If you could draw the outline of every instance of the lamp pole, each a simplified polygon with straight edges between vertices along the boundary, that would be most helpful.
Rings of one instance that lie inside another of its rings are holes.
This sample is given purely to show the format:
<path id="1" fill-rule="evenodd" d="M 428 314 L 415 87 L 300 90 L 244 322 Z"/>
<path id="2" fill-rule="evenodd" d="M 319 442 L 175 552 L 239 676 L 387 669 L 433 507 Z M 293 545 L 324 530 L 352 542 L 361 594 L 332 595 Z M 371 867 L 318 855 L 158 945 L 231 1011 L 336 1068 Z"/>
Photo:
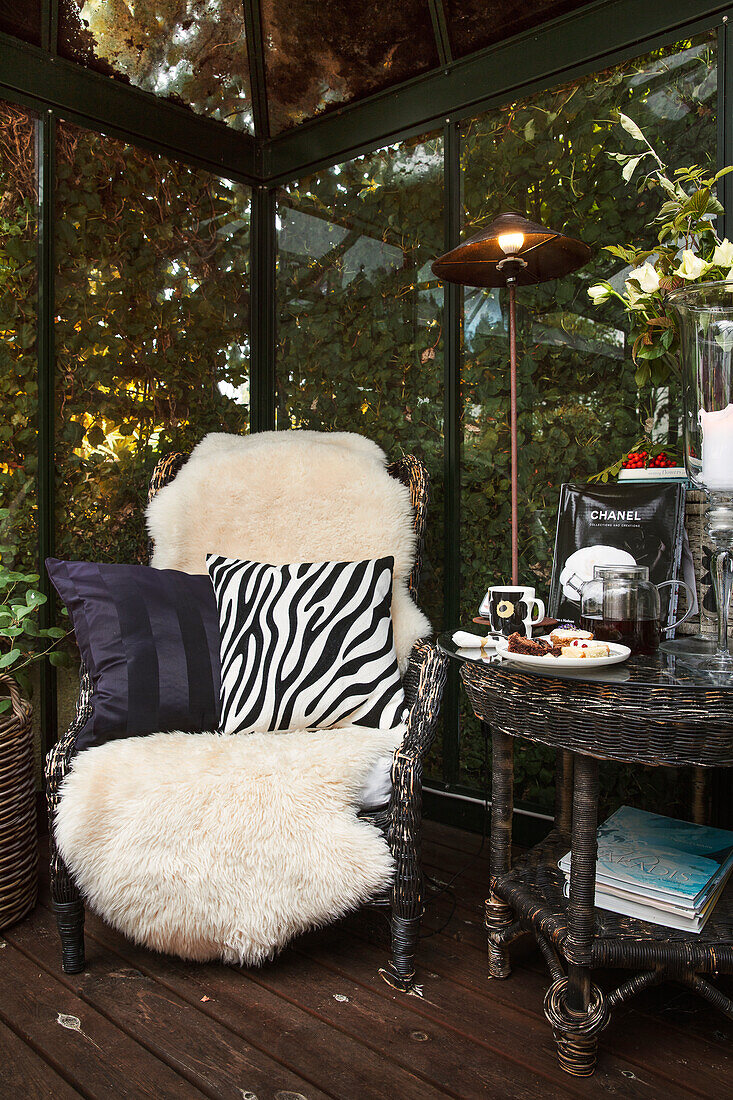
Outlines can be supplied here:
<path id="1" fill-rule="evenodd" d="M 507 280 L 509 299 L 509 333 L 510 355 L 510 423 L 511 445 L 511 555 L 512 585 L 516 586 L 519 582 L 518 542 L 518 434 L 517 411 L 517 373 L 516 350 L 516 277 L 510 274 Z"/>
<path id="2" fill-rule="evenodd" d="M 497 241 L 505 256 L 496 266 L 497 273 L 503 275 L 508 292 L 509 306 L 510 395 L 511 534 L 511 559 L 512 585 L 516 586 L 519 582 L 518 521 L 518 434 L 516 324 L 516 289 L 518 276 L 526 269 L 526 261 L 517 254 L 524 242 L 524 237 L 519 232 L 500 236 Z"/>

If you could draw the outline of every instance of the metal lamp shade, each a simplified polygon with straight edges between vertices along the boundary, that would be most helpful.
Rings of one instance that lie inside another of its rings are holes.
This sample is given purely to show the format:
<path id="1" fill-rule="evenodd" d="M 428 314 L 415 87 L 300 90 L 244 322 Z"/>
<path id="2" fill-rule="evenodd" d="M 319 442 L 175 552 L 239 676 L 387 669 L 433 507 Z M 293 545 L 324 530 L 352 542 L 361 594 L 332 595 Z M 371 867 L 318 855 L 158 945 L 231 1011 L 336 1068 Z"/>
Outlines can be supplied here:
<path id="1" fill-rule="evenodd" d="M 509 301 L 511 480 L 511 538 L 512 584 L 517 586 L 519 574 L 517 378 L 516 333 L 516 286 L 536 284 L 568 274 L 587 262 L 591 254 L 588 245 L 532 222 L 514 211 L 499 215 L 487 228 L 433 262 L 432 271 L 440 280 L 475 287 L 508 287 Z M 501 247 L 500 237 L 514 236 L 514 242 L 504 241 L 505 245 L 519 245 L 518 234 L 522 234 L 521 245 L 510 250 Z"/>
<path id="2" fill-rule="evenodd" d="M 591 254 L 590 248 L 582 242 L 529 221 L 519 213 L 502 213 L 485 229 L 433 262 L 432 271 L 440 280 L 476 287 L 504 287 L 507 282 L 506 272 L 496 266 L 508 257 L 499 244 L 499 237 L 508 234 L 522 233 L 525 241 L 515 254 L 527 265 L 513 272 L 517 285 L 534 285 L 548 280 L 565 276 L 587 262 Z"/>

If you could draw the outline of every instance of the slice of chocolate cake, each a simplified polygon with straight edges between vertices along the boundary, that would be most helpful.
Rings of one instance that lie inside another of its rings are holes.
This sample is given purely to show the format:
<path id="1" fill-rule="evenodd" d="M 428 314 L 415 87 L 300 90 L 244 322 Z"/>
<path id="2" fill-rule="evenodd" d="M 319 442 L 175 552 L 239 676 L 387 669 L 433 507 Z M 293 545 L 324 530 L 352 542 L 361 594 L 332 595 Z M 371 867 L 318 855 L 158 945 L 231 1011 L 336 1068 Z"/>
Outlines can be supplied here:
<path id="1" fill-rule="evenodd" d="M 514 653 L 540 657 L 548 655 L 552 651 L 553 647 L 546 641 L 542 639 L 534 639 L 522 637 L 517 631 L 509 636 L 508 643 L 508 651 Z"/>

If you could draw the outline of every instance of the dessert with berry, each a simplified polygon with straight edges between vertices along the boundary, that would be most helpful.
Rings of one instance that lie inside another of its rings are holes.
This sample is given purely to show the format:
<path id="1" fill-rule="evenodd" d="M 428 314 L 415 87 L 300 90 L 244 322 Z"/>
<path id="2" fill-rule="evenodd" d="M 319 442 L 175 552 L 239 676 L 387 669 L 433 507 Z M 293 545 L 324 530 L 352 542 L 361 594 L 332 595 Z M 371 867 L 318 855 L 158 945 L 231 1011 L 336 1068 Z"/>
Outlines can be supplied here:
<path id="1" fill-rule="evenodd" d="M 610 649 L 607 643 L 592 641 L 590 642 L 582 642 L 577 645 L 569 645 L 561 647 L 560 652 L 561 656 L 565 658 L 578 659 L 588 659 L 606 657 L 610 656 Z"/>

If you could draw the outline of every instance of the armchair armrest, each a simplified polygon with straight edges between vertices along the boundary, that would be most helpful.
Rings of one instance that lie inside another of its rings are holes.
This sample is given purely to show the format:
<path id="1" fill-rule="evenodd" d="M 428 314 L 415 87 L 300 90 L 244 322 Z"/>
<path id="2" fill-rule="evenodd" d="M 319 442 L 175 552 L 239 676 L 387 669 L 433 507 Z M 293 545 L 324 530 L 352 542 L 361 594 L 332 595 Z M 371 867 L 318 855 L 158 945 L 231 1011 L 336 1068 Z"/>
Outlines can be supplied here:
<path id="1" fill-rule="evenodd" d="M 405 679 L 405 690 L 411 706 L 406 734 L 402 744 L 395 752 L 392 768 L 393 789 L 388 812 L 387 839 L 395 861 L 395 877 L 392 890 L 393 919 L 412 921 L 421 917 L 423 909 L 421 855 L 422 776 L 423 761 L 433 742 L 437 726 L 449 659 L 432 644 L 420 642 L 413 649 Z"/>
<path id="2" fill-rule="evenodd" d="M 449 659 L 432 644 L 419 641 L 413 649 L 404 681 L 405 691 L 410 710 L 405 738 L 395 753 L 392 768 L 392 794 L 386 817 L 386 837 L 394 859 L 395 871 L 391 892 L 392 962 L 380 972 L 385 981 L 394 988 L 406 992 L 413 991 L 415 974 L 414 958 L 424 906 L 421 855 L 422 775 L 424 759 L 435 737 Z"/>
<path id="3" fill-rule="evenodd" d="M 87 667 L 82 663 L 80 670 L 80 688 L 74 717 L 66 732 L 47 754 L 45 763 L 46 793 L 50 825 L 52 830 L 54 813 L 59 800 L 60 788 L 64 778 L 70 769 L 72 760 L 75 753 L 76 737 L 91 713 L 92 683 Z"/>
<path id="4" fill-rule="evenodd" d="M 421 641 L 416 643 L 410 655 L 409 665 L 404 677 L 405 694 L 410 708 L 406 735 L 396 754 L 417 754 L 423 759 L 431 747 L 435 735 L 447 673 L 449 658 L 432 643 Z"/>

